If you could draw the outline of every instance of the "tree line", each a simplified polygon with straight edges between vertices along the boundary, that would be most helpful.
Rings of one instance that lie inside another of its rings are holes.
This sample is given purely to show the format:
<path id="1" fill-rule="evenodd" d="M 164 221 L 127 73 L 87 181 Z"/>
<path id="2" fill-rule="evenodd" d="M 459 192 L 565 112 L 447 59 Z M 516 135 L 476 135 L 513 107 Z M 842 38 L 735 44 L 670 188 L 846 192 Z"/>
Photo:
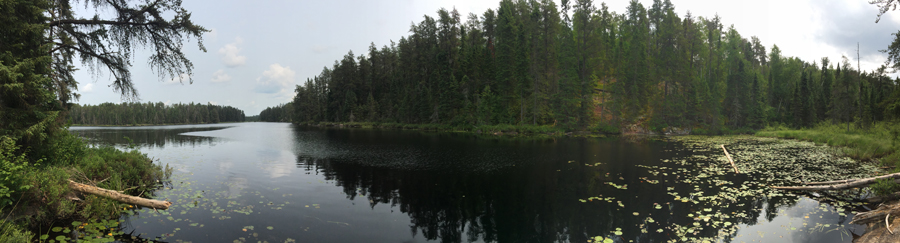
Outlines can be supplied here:
<path id="1" fill-rule="evenodd" d="M 70 107 L 68 116 L 72 124 L 89 125 L 134 125 L 193 124 L 229 122 L 242 122 L 246 119 L 243 111 L 234 107 L 209 104 L 192 103 L 186 104 L 179 103 L 168 105 L 161 102 L 154 103 L 150 102 L 144 103 L 124 102 L 120 104 L 106 103 L 95 105 L 82 105 L 74 104 Z"/>
<path id="2" fill-rule="evenodd" d="M 365 55 L 355 55 L 352 51 L 297 88 L 292 104 L 294 122 L 354 122 L 438 123 L 459 126 L 503 124 L 557 125 L 570 129 L 581 129 L 600 124 L 623 128 L 637 126 L 654 129 L 669 127 L 698 128 L 719 131 L 726 129 L 757 129 L 773 123 L 806 128 L 823 121 L 864 125 L 900 115 L 898 80 L 889 78 L 886 65 L 872 72 L 860 72 L 845 56 L 837 61 L 824 58 L 810 62 L 783 55 L 776 44 L 768 52 L 757 37 L 744 38 L 733 26 L 725 28 L 719 15 L 709 18 L 676 14 L 674 5 L 668 0 L 655 0 L 649 8 L 633 0 L 622 14 L 610 11 L 604 2 L 598 7 L 590 0 L 564 1 L 560 7 L 550 0 L 503 0 L 497 10 L 489 9 L 480 16 L 469 14 L 464 21 L 456 10 L 439 9 L 435 18 L 426 15 L 423 21 L 410 26 L 410 35 L 379 49 L 372 44 Z"/>
<path id="3" fill-rule="evenodd" d="M 281 104 L 273 107 L 268 107 L 259 113 L 258 117 L 259 121 L 268 122 L 291 122 L 294 114 L 293 102 L 289 102 L 285 104 Z"/>

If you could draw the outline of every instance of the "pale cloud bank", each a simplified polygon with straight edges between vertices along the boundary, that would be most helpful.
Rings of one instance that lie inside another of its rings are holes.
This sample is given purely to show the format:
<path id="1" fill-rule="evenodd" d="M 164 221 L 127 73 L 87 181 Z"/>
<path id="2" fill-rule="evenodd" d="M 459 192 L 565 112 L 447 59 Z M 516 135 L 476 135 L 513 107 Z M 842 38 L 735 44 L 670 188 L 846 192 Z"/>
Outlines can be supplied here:
<path id="1" fill-rule="evenodd" d="M 83 92 L 92 92 L 93 90 L 94 85 L 93 83 L 89 83 L 85 85 L 81 90 Z"/>
<path id="2" fill-rule="evenodd" d="M 232 77 L 226 73 L 225 74 L 225 70 L 221 69 L 214 73 L 212 79 L 210 80 L 214 83 L 219 83 L 228 81 L 232 79 Z"/>
<path id="3" fill-rule="evenodd" d="M 285 93 L 285 90 L 291 91 L 295 83 L 295 79 L 296 73 L 288 67 L 284 67 L 277 63 L 270 65 L 268 70 L 264 71 L 262 77 L 257 78 L 257 84 L 255 91 L 259 93 L 270 94 Z"/>
<path id="4" fill-rule="evenodd" d="M 243 38 L 237 37 L 234 43 L 227 44 L 218 51 L 222 56 L 222 60 L 226 66 L 231 67 L 238 67 L 244 65 L 246 62 L 246 56 L 239 55 L 241 50 L 238 46 L 243 43 Z"/>

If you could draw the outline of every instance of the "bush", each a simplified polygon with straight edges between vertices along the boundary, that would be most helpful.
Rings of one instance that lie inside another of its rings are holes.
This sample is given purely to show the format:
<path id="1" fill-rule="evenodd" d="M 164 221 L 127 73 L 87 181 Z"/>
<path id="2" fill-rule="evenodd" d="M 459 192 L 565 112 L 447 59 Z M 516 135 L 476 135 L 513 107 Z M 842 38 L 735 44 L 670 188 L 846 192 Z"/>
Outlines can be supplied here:
<path id="1" fill-rule="evenodd" d="M 599 123 L 595 125 L 591 127 L 590 126 L 590 131 L 595 133 L 612 134 L 617 134 L 621 133 L 621 130 L 617 127 L 610 124 L 599 124 Z"/>
<path id="2" fill-rule="evenodd" d="M 876 183 L 871 185 L 870 188 L 877 196 L 884 196 L 889 195 L 896 191 L 900 190 L 900 184 L 896 183 L 893 179 L 879 179 Z"/>
<path id="3" fill-rule="evenodd" d="M 11 206 L 20 194 L 31 187 L 23 183 L 25 179 L 24 172 L 28 169 L 29 163 L 24 153 L 16 155 L 16 152 L 20 149 L 15 144 L 14 139 L 4 136 L 0 138 L 0 207 Z"/>

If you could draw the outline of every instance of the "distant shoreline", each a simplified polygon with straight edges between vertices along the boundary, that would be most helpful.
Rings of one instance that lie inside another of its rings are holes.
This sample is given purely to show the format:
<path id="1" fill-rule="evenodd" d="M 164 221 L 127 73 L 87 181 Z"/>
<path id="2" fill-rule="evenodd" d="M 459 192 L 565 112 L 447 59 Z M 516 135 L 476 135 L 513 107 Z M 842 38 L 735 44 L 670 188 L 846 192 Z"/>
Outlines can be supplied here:
<path id="1" fill-rule="evenodd" d="M 99 125 L 77 124 L 71 124 L 70 127 L 134 127 L 157 126 L 165 126 L 188 125 L 202 125 L 225 124 L 247 123 L 251 122 L 221 122 L 219 123 L 178 123 L 156 124 L 141 124 L 119 125 Z"/>

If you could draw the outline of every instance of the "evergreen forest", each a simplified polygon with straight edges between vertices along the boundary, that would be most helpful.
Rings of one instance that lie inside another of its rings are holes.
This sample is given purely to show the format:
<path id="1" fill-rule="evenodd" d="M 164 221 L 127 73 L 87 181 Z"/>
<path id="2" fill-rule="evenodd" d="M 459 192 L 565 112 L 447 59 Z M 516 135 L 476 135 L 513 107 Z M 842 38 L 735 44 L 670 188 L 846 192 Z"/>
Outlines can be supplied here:
<path id="1" fill-rule="evenodd" d="M 258 118 L 260 121 L 271 122 L 288 122 L 292 121 L 293 113 L 294 110 L 292 101 L 288 103 L 283 104 L 273 107 L 269 107 L 260 112 Z"/>
<path id="2" fill-rule="evenodd" d="M 887 65 L 872 71 L 863 71 L 846 57 L 805 60 L 783 55 L 777 44 L 767 49 L 757 37 L 744 37 L 732 26 L 726 28 L 720 16 L 708 17 L 676 14 L 674 5 L 668 0 L 655 0 L 649 8 L 633 0 L 621 14 L 611 10 L 603 2 L 598 6 L 591 0 L 563 1 L 560 7 L 550 0 L 502 0 L 498 9 L 489 9 L 481 15 L 460 16 L 457 10 L 439 9 L 435 18 L 426 15 L 423 20 L 410 26 L 409 35 L 378 49 L 373 43 L 363 55 L 350 52 L 296 88 L 296 95 L 291 103 L 267 109 L 268 116 L 259 115 L 262 121 L 292 121 L 296 123 L 341 122 L 369 122 L 449 125 L 462 128 L 483 125 L 550 125 L 572 130 L 580 130 L 598 126 L 613 127 L 624 132 L 678 128 L 715 132 L 759 129 L 769 125 L 808 127 L 824 122 L 864 127 L 900 115 L 900 93 Z"/>
<path id="3" fill-rule="evenodd" d="M 180 103 L 168 105 L 161 102 L 153 103 L 140 103 L 126 102 L 121 104 L 105 103 L 97 105 L 83 105 L 73 104 L 69 109 L 69 118 L 73 124 L 86 125 L 151 125 L 174 124 L 195 124 L 227 122 L 242 122 L 246 119 L 244 112 L 234 107 L 195 103 L 185 104 Z"/>

